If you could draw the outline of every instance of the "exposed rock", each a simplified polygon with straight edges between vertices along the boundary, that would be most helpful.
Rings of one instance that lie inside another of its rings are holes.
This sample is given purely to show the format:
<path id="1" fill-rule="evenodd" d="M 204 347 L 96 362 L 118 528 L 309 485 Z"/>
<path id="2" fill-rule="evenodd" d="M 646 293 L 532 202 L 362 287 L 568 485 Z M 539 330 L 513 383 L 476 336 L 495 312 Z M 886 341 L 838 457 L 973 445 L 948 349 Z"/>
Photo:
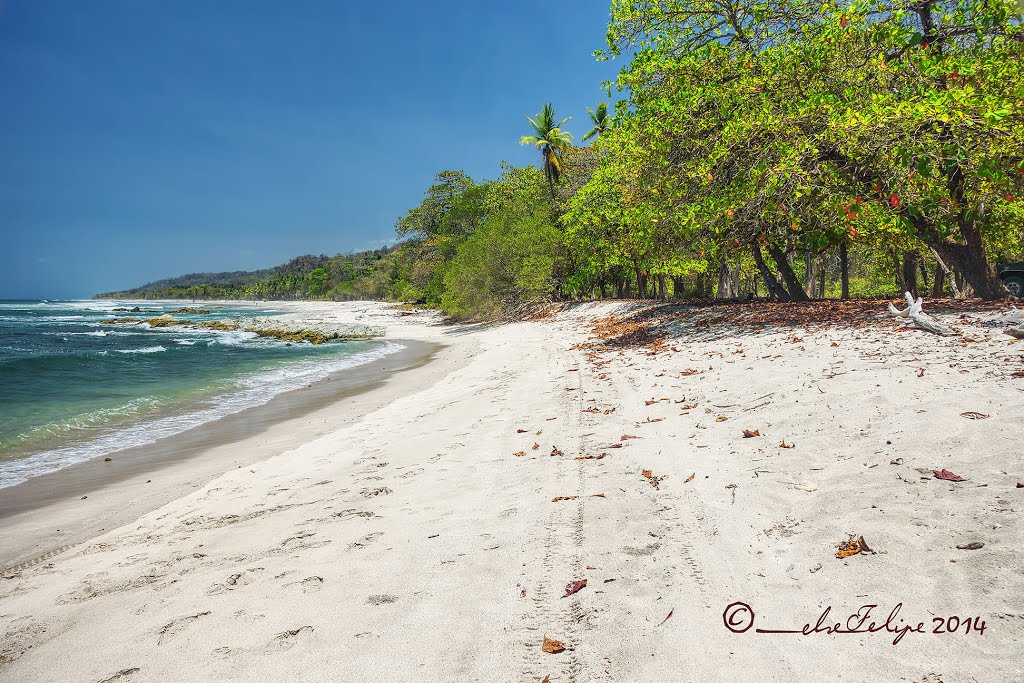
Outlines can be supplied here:
<path id="1" fill-rule="evenodd" d="M 220 331 L 235 331 L 239 329 L 239 325 L 221 320 L 214 320 L 212 321 L 202 321 L 198 323 L 199 327 Z"/>
<path id="2" fill-rule="evenodd" d="M 189 307 L 183 307 L 170 312 L 173 314 L 191 314 L 195 315 L 208 314 L 211 312 L 209 309 L 195 308 Z"/>
<path id="3" fill-rule="evenodd" d="M 182 323 L 169 314 L 164 314 L 164 315 L 146 320 L 150 327 L 156 328 L 175 326 L 181 325 Z"/>
<path id="4" fill-rule="evenodd" d="M 99 324 L 138 324 L 142 322 L 141 320 L 135 318 L 125 317 L 120 318 L 113 318 L 101 320 Z"/>

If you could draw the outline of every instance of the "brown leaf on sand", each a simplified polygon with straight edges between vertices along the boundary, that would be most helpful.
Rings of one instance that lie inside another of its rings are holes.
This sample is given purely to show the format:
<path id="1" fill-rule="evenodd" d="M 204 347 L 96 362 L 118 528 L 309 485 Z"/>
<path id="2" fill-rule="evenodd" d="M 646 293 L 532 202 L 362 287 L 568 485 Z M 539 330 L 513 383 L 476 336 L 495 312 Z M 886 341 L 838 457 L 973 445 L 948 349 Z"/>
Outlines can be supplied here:
<path id="1" fill-rule="evenodd" d="M 1024 482 L 1017 482 L 1016 487 L 1017 488 L 1024 488 Z"/>
<path id="2" fill-rule="evenodd" d="M 723 422 L 729 419 L 728 418 L 728 417 L 724 415 L 719 415 L 715 417 L 717 423 L 718 422 Z"/>
<path id="3" fill-rule="evenodd" d="M 557 502 L 562 501 L 573 500 L 577 498 L 574 494 L 573 496 L 557 496 L 552 499 L 552 502 Z"/>
<path id="4" fill-rule="evenodd" d="M 933 469 L 934 478 L 956 482 L 964 481 L 966 479 L 946 469 L 937 470 Z"/>
<path id="5" fill-rule="evenodd" d="M 583 588 L 587 586 L 587 579 L 583 579 L 579 580 L 573 581 L 566 585 L 566 591 L 562 598 L 568 597 L 576 593 Z"/>
<path id="6" fill-rule="evenodd" d="M 525 433 L 529 430 L 523 429 L 517 429 L 517 433 Z"/>
<path id="7" fill-rule="evenodd" d="M 603 493 L 597 493 L 595 494 L 591 494 L 591 497 L 597 497 L 606 498 L 606 495 Z"/>
<path id="8" fill-rule="evenodd" d="M 546 675 L 541 681 L 540 683 L 551 683 L 550 680 L 550 675 Z"/>
<path id="9" fill-rule="evenodd" d="M 1011 373 L 1010 377 L 1024 377 L 1024 371 L 1018 371 Z"/>
<path id="10" fill-rule="evenodd" d="M 782 439 L 779 444 L 779 448 L 786 449 L 790 449 L 795 447 L 795 443 L 791 443 L 787 444 L 784 439 Z"/>
<path id="11" fill-rule="evenodd" d="M 542 647 L 542 651 L 546 653 L 556 654 L 565 651 L 565 646 L 563 642 L 556 640 L 550 639 L 544 636 Z"/>
<path id="12" fill-rule="evenodd" d="M 658 626 L 660 626 L 664 624 L 670 618 L 671 618 L 674 612 L 673 608 L 668 614 Z"/>
<path id="13" fill-rule="evenodd" d="M 684 483 L 687 483 L 691 481 L 695 478 L 695 473 L 692 473 L 690 476 L 685 479 Z"/>
<path id="14" fill-rule="evenodd" d="M 757 437 L 761 436 L 759 430 L 751 430 L 743 429 L 743 438 L 748 438 Z"/>
<path id="15" fill-rule="evenodd" d="M 608 454 L 604 453 L 599 453 L 601 454 L 593 455 L 577 456 L 573 459 L 578 460 L 596 460 L 603 459 Z"/>
<path id="16" fill-rule="evenodd" d="M 984 547 L 984 543 L 975 541 L 969 543 L 956 545 L 957 549 L 968 550 L 976 550 L 980 549 Z"/>
<path id="17" fill-rule="evenodd" d="M 615 412 L 616 408 L 612 407 L 614 408 L 607 409 L 603 411 L 603 414 L 606 415 L 610 414 L 614 412 Z"/>
<path id="18" fill-rule="evenodd" d="M 607 446 L 606 447 L 606 448 L 613 449 L 618 448 L 622 448 L 622 443 L 614 443 Z"/>
<path id="19" fill-rule="evenodd" d="M 979 420 L 988 418 L 990 415 L 974 411 L 968 411 L 960 414 L 963 417 L 974 420 Z"/>
<path id="20" fill-rule="evenodd" d="M 700 405 L 695 403 L 693 404 L 689 404 L 681 406 L 680 407 L 681 410 L 689 410 L 697 408 Z"/>
<path id="21" fill-rule="evenodd" d="M 919 368 L 918 375 L 916 376 L 920 377 L 923 377 L 925 373 L 925 368 L 921 367 L 923 368 Z"/>
<path id="22" fill-rule="evenodd" d="M 526 455 L 524 451 L 518 451 L 520 452 L 515 452 L 514 455 L 516 457 L 522 457 Z"/>
<path id="23" fill-rule="evenodd" d="M 652 399 L 653 400 L 645 400 L 645 405 L 648 406 L 652 405 L 656 403 L 656 401 Z"/>
<path id="24" fill-rule="evenodd" d="M 564 455 L 564 453 L 555 446 L 553 446 L 550 455 L 553 457 L 559 457 Z"/>
<path id="25" fill-rule="evenodd" d="M 624 434 L 620 436 L 620 441 L 624 441 L 632 439 L 636 439 L 640 437 L 633 435 L 631 435 Z"/>
<path id="26" fill-rule="evenodd" d="M 838 549 L 836 553 L 836 557 L 842 559 L 863 552 L 871 552 L 863 536 L 859 536 L 856 538 L 852 538 L 839 544 Z"/>
<path id="27" fill-rule="evenodd" d="M 647 478 L 651 478 L 653 475 L 652 470 L 649 470 L 645 469 L 643 470 L 642 471 L 642 476 L 646 477 Z"/>
<path id="28" fill-rule="evenodd" d="M 531 447 L 532 450 L 538 450 L 539 448 L 539 443 L 537 443 L 535 442 Z"/>

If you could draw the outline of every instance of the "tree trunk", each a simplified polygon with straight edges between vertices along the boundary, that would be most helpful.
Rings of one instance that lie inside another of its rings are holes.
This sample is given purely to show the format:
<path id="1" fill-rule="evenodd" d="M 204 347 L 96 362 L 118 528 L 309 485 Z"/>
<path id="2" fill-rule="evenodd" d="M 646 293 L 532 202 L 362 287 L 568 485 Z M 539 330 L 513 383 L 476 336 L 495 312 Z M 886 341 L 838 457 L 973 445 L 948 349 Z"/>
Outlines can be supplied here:
<path id="1" fill-rule="evenodd" d="M 902 294 L 908 290 L 907 284 L 899 255 L 896 249 L 890 250 L 890 254 L 894 271 L 896 286 L 900 294 Z"/>
<path id="2" fill-rule="evenodd" d="M 658 292 L 658 298 L 662 301 L 667 300 L 666 274 L 659 274 L 655 277 L 657 278 Z"/>
<path id="3" fill-rule="evenodd" d="M 794 301 L 806 301 L 808 298 L 799 280 L 796 276 L 791 267 L 784 252 L 777 246 L 773 244 L 769 244 L 768 249 L 784 281 L 790 297 Z"/>
<path id="4" fill-rule="evenodd" d="M 600 295 L 602 299 L 607 298 L 606 286 L 606 282 L 604 277 L 599 278 L 599 283 Z"/>
<path id="5" fill-rule="evenodd" d="M 947 266 L 961 275 L 965 283 L 970 285 L 976 295 L 986 300 L 997 300 L 1005 297 L 1007 292 L 1001 281 L 995 274 L 986 257 L 980 231 L 973 223 L 959 226 L 961 233 L 965 238 L 966 244 L 957 244 L 939 239 L 922 239 Z"/>
<path id="6" fill-rule="evenodd" d="M 683 278 L 678 276 L 672 276 L 673 290 L 673 298 L 680 299 L 683 297 L 684 289 Z"/>
<path id="7" fill-rule="evenodd" d="M 912 250 L 904 253 L 902 261 L 901 278 L 904 292 L 909 292 L 916 298 L 918 295 L 917 286 L 918 254 Z"/>
<path id="8" fill-rule="evenodd" d="M 945 282 L 945 277 L 946 273 L 941 264 L 936 264 L 932 285 L 931 296 L 933 298 L 940 298 L 944 296 Z"/>
<path id="9" fill-rule="evenodd" d="M 849 285 L 849 269 L 848 246 L 843 241 L 840 245 L 840 259 L 841 281 L 841 298 L 845 300 L 850 298 Z"/>
<path id="10" fill-rule="evenodd" d="M 637 290 L 637 297 L 641 299 L 646 299 L 646 283 L 642 271 L 638 268 L 634 268 Z"/>
<path id="11" fill-rule="evenodd" d="M 738 272 L 738 266 L 732 266 L 727 261 L 722 261 L 719 267 L 719 277 L 716 295 L 716 299 L 731 299 L 738 297 L 738 286 L 736 281 Z"/>
<path id="12" fill-rule="evenodd" d="M 774 275 L 766 265 L 763 258 L 760 245 L 756 242 L 751 244 L 751 251 L 755 264 L 760 275 L 765 284 L 768 291 L 769 298 L 781 301 L 789 301 L 790 297 L 783 286 L 780 284 Z"/>
<path id="13" fill-rule="evenodd" d="M 818 278 L 818 263 L 812 252 L 808 251 L 804 253 L 805 261 L 805 291 L 809 299 L 814 299 L 818 298 L 817 286 Z"/>

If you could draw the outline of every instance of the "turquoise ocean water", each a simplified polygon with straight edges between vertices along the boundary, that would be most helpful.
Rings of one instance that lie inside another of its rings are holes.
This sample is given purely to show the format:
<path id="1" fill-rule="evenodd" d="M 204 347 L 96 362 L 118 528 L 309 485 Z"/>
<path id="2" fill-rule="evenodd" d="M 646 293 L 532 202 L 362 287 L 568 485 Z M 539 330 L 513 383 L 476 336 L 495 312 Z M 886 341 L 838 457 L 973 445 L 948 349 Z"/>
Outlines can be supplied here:
<path id="1" fill-rule="evenodd" d="M 151 329 L 146 326 L 100 325 L 99 320 L 117 316 L 151 318 L 184 306 L 209 308 L 210 315 L 174 314 L 177 319 L 196 321 L 248 315 L 274 315 L 271 304 L 233 306 L 175 303 L 40 300 L 36 301 L 0 301 L 0 488 L 17 484 L 27 478 L 126 447 L 138 446 L 267 401 L 279 393 L 309 384 L 330 374 L 380 357 L 401 348 L 393 342 L 375 341 L 330 343 L 317 346 L 268 340 L 246 332 L 195 331 L 182 328 Z M 111 312 L 115 307 L 141 307 L 142 313 Z"/>

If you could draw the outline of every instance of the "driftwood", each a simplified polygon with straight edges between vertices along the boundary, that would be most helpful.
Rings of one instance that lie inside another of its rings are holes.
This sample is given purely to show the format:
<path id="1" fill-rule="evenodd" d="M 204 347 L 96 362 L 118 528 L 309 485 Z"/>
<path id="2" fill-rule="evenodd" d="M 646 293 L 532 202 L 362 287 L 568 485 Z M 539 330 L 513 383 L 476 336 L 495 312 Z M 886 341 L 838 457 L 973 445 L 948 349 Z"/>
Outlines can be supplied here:
<path id="1" fill-rule="evenodd" d="M 906 292 L 905 297 L 908 303 L 908 307 L 902 311 L 897 309 L 892 303 L 889 303 L 889 309 L 892 314 L 902 318 L 910 318 L 918 327 L 939 335 L 946 336 L 957 334 L 953 330 L 943 325 L 922 311 L 923 299 L 919 297 L 916 301 L 910 292 Z"/>
<path id="2" fill-rule="evenodd" d="M 1005 330 L 1005 333 L 1018 339 L 1024 339 L 1024 327 L 1010 327 Z"/>

